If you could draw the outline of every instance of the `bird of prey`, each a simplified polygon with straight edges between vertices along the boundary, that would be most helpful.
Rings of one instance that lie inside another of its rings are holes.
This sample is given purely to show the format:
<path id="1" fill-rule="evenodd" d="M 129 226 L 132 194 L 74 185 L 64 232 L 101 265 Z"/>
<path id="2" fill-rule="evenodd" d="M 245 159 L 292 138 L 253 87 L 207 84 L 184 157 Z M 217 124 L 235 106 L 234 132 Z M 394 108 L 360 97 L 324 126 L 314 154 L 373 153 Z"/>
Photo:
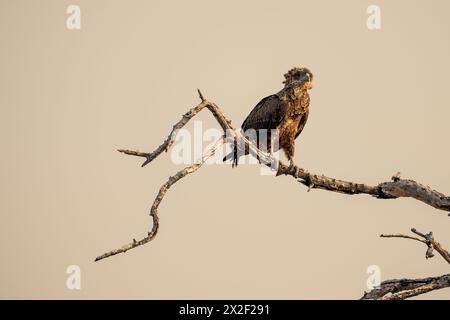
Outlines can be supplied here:
<path id="1" fill-rule="evenodd" d="M 279 149 L 283 150 L 290 162 L 290 166 L 294 166 L 295 140 L 303 130 L 308 118 L 310 99 L 308 92 L 312 87 L 313 74 L 309 69 L 305 68 L 294 67 L 285 74 L 284 88 L 277 93 L 264 98 L 256 105 L 244 121 L 241 128 L 247 138 L 257 144 L 258 148 L 269 153 L 275 152 Z M 233 151 L 222 159 L 224 162 L 228 160 L 233 160 L 233 167 L 237 166 L 240 156 L 248 154 L 250 150 L 240 151 L 235 144 Z M 277 133 L 278 142 L 271 151 L 274 137 L 272 131 Z M 246 135 L 247 131 L 255 131 L 259 134 L 254 135 Z M 259 133 L 262 131 L 266 132 L 263 136 Z"/>

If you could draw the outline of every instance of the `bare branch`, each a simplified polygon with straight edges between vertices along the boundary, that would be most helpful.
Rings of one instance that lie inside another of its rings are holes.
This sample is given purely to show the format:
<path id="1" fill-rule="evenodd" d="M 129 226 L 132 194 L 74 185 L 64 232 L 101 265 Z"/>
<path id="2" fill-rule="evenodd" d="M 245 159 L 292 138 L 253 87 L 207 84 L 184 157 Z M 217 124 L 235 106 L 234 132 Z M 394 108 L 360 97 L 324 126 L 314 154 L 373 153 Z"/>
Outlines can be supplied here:
<path id="1" fill-rule="evenodd" d="M 173 145 L 177 132 L 182 128 L 195 116 L 205 108 L 209 110 L 221 127 L 226 138 L 232 138 L 239 148 L 248 148 L 253 156 L 257 156 L 263 164 L 277 169 L 277 175 L 290 175 L 308 187 L 308 191 L 312 189 L 320 189 L 347 194 L 368 194 L 380 199 L 390 199 L 402 197 L 412 197 L 438 209 L 450 211 L 450 198 L 440 193 L 411 180 L 400 179 L 399 174 L 394 175 L 391 182 L 384 182 L 374 186 L 335 179 L 320 175 L 312 174 L 301 168 L 294 166 L 290 167 L 280 162 L 270 155 L 258 149 L 256 145 L 247 139 L 238 131 L 232 125 L 217 105 L 205 99 L 202 93 L 198 90 L 201 103 L 189 110 L 173 127 L 165 141 L 151 153 L 120 149 L 118 151 L 128 155 L 142 157 L 146 159 L 142 165 L 144 166 L 152 161 L 164 151 L 167 151 Z M 196 171 L 203 163 L 197 163 L 180 171 L 172 177 L 161 188 L 152 207 L 151 215 L 153 219 L 153 226 L 147 237 L 139 241 L 134 240 L 129 244 L 98 257 L 98 260 L 126 251 L 151 241 L 156 235 L 158 228 L 157 208 L 170 186 L 188 174 Z"/>
<path id="2" fill-rule="evenodd" d="M 335 179 L 322 175 L 312 174 L 301 168 L 295 167 L 289 167 L 283 164 L 279 164 L 279 174 L 289 175 L 297 179 L 301 183 L 311 188 L 321 189 L 336 192 L 352 195 L 357 194 L 367 194 L 380 199 L 393 199 L 403 197 L 410 197 L 423 202 L 438 209 L 446 211 L 450 211 L 450 198 L 436 191 L 413 180 L 401 179 L 394 176 L 392 181 L 379 183 L 375 186 Z"/>
<path id="3" fill-rule="evenodd" d="M 421 279 L 410 279 L 388 280 L 381 283 L 379 287 L 365 294 L 361 299 L 366 300 L 402 300 L 431 291 L 448 287 L 450 287 L 450 274 L 446 274 L 438 277 L 432 277 Z M 380 235 L 381 237 L 388 238 L 400 238 L 409 239 L 421 242 L 427 246 L 426 259 L 434 257 L 433 250 L 434 248 L 450 265 L 450 255 L 448 251 L 443 248 L 441 244 L 434 239 L 432 232 L 424 234 L 412 227 L 411 231 L 423 239 L 401 234 L 394 234 Z"/>
<path id="4" fill-rule="evenodd" d="M 217 105 L 206 100 L 198 89 L 202 102 L 184 114 L 181 120 L 174 125 L 172 130 L 168 137 L 161 146 L 151 153 L 145 153 L 127 150 L 120 150 L 118 151 L 130 155 L 145 157 L 146 161 L 141 165 L 144 166 L 150 162 L 163 152 L 168 150 L 172 145 L 178 130 L 185 126 L 188 122 L 191 119 L 206 107 L 213 115 L 219 124 L 225 132 L 231 132 L 232 136 L 238 139 L 244 140 L 243 144 L 246 148 L 250 148 L 254 154 L 259 156 L 262 162 L 270 166 L 278 168 L 278 175 L 290 175 L 309 188 L 308 190 L 315 189 L 319 189 L 353 195 L 354 194 L 367 194 L 380 199 L 393 199 L 403 197 L 410 197 L 423 202 L 438 209 L 446 211 L 450 211 L 450 197 L 421 184 L 413 180 L 401 179 L 398 173 L 392 177 L 392 181 L 380 183 L 376 186 L 346 181 L 328 177 L 322 175 L 312 174 L 305 170 L 296 166 L 290 167 L 278 161 L 266 153 L 258 149 L 256 145 L 238 133 Z"/>
<path id="5" fill-rule="evenodd" d="M 414 228 L 412 228 L 411 231 L 423 239 L 401 234 L 393 234 L 387 235 L 383 234 L 379 237 L 390 238 L 403 238 L 416 240 L 421 242 L 427 245 L 426 259 L 434 257 L 433 250 L 436 250 L 450 265 L 450 253 L 445 249 L 443 247 L 439 242 L 434 239 L 432 231 L 426 234 L 424 234 L 418 231 Z"/>
<path id="6" fill-rule="evenodd" d="M 198 162 L 179 171 L 175 175 L 171 176 L 168 180 L 160 189 L 154 201 L 150 211 L 150 215 L 152 218 L 152 222 L 153 222 L 151 231 L 149 232 L 147 236 L 138 241 L 134 239 L 131 243 L 125 245 L 120 248 L 110 251 L 104 254 L 97 257 L 94 261 L 98 261 L 120 253 L 124 253 L 129 250 L 134 248 L 145 244 L 153 240 L 157 233 L 159 228 L 159 223 L 158 208 L 164 197 L 169 189 L 173 185 L 181 179 L 190 174 L 196 171 L 205 163 L 207 159 L 211 158 L 215 153 L 220 145 L 222 145 L 223 137 L 215 143 L 215 144 Z"/>
<path id="7" fill-rule="evenodd" d="M 200 99 L 203 103 L 205 100 L 205 99 L 203 95 L 200 90 L 201 89 L 197 89 L 199 96 Z"/>
<path id="8" fill-rule="evenodd" d="M 130 155 L 137 156 L 147 158 L 141 166 L 143 167 L 152 161 L 157 157 L 164 151 L 168 151 L 173 144 L 177 134 L 179 130 L 185 126 L 190 120 L 206 107 L 210 110 L 213 115 L 224 131 L 232 128 L 231 123 L 223 114 L 216 105 L 210 102 L 206 101 L 200 91 L 198 90 L 202 102 L 188 111 L 182 117 L 177 123 L 173 125 L 172 129 L 165 141 L 156 149 L 152 153 L 147 153 L 136 151 L 121 149 L 117 151 Z"/>
<path id="9" fill-rule="evenodd" d="M 431 277 L 420 279 L 397 279 L 384 281 L 381 283 L 379 288 L 374 289 L 367 293 L 365 293 L 361 300 L 402 300 L 422 294 L 435 290 L 442 289 L 450 286 L 450 274 L 446 274 L 438 277 Z"/>
<path id="10" fill-rule="evenodd" d="M 403 238 L 415 240 L 423 243 L 426 244 L 426 241 L 418 238 L 405 235 L 399 234 L 383 234 L 379 236 L 381 237 L 388 238 Z"/>

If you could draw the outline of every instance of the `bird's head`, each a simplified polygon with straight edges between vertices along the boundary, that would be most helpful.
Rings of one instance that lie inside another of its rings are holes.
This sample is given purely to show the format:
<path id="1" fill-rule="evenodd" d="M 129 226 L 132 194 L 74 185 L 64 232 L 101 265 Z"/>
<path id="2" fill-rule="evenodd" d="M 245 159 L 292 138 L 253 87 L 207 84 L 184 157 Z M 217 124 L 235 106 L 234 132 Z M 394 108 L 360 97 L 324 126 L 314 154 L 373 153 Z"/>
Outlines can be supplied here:
<path id="1" fill-rule="evenodd" d="M 284 76 L 286 80 L 283 82 L 286 86 L 293 85 L 298 85 L 304 87 L 309 90 L 313 87 L 313 75 L 311 71 L 307 68 L 301 67 L 302 68 L 297 67 L 293 67 L 295 68 L 290 69 Z"/>

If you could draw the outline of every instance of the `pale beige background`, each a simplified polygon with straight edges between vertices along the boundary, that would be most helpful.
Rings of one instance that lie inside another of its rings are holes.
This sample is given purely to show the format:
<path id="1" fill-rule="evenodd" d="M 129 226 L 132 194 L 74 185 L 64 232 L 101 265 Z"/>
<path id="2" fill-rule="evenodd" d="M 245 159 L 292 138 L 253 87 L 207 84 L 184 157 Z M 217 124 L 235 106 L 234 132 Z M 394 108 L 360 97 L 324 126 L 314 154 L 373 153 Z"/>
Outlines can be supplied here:
<path id="1" fill-rule="evenodd" d="M 309 192 L 289 177 L 261 177 L 257 166 L 208 166 L 173 188 L 160 208 L 162 226 L 155 242 L 99 263 L 92 262 L 97 255 L 145 235 L 149 227 L 148 209 L 160 185 L 180 167 L 173 165 L 166 154 L 144 169 L 140 168 L 141 160 L 116 153 L 115 149 L 124 147 L 150 151 L 162 142 L 174 122 L 198 100 L 195 89 L 199 87 L 238 125 L 261 97 L 280 90 L 283 73 L 296 64 L 310 67 L 315 75 L 309 123 L 297 144 L 296 161 L 313 172 L 369 183 L 384 181 L 397 171 L 449 194 L 450 44 L 450 1 L 375 1 L 382 8 L 382 30 L 370 32 L 366 27 L 366 8 L 373 1 L 31 1 L 0 1 L 0 58 L 0 191 L 1 233 L 0 298 L 185 298 L 358 299 L 365 289 L 367 265 L 380 265 L 383 279 L 432 276 L 449 272 L 449 266 L 439 257 L 426 261 L 424 247 L 410 241 L 378 238 L 379 233 L 406 232 L 412 227 L 433 232 L 442 243 L 450 247 L 450 221 L 448 215 L 411 199 L 384 201 L 364 196 L 348 196 L 317 190 Z M 66 30 L 66 7 L 74 2 L 82 7 L 82 30 Z M 66 266 L 77 263 L 82 268 L 82 290 L 66 290 Z M 422 297 L 450 299 L 449 289 Z M 201 115 L 205 128 L 216 126 L 207 113 Z"/>

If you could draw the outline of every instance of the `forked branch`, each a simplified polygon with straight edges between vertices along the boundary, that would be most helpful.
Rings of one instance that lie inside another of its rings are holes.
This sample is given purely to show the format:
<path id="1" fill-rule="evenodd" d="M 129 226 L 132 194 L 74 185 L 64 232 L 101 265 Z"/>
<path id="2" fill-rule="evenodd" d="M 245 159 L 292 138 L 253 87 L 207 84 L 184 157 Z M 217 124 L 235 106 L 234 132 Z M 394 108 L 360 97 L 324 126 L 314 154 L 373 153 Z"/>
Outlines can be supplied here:
<path id="1" fill-rule="evenodd" d="M 156 197 L 150 210 L 150 216 L 152 219 L 152 229 L 148 232 L 147 236 L 138 241 L 133 238 L 133 241 L 125 245 L 120 248 L 112 250 L 96 258 L 95 261 L 98 261 L 111 256 L 121 253 L 125 253 L 125 252 L 134 248 L 145 244 L 153 240 L 157 233 L 159 228 L 159 223 L 158 208 L 168 190 L 173 185 L 181 179 L 190 174 L 198 170 L 207 160 L 213 156 L 223 141 L 223 138 L 220 138 L 215 144 L 208 153 L 203 156 L 199 161 L 192 165 L 184 168 L 168 179 L 163 185 L 160 189 Z"/>
<path id="2" fill-rule="evenodd" d="M 446 274 L 441 276 L 418 279 L 400 279 L 388 280 L 381 283 L 379 287 L 372 290 L 364 295 L 361 299 L 364 300 L 402 300 L 435 290 L 450 287 L 450 274 Z M 436 250 L 450 265 L 450 254 L 439 242 L 435 240 L 432 232 L 424 234 L 413 228 L 410 230 L 419 237 L 400 234 L 382 234 L 381 237 L 386 238 L 401 238 L 408 239 L 420 242 L 426 245 L 427 249 L 425 255 L 426 260 L 427 259 L 434 257 L 433 250 Z"/>
<path id="3" fill-rule="evenodd" d="M 145 158 L 141 166 L 145 166 L 165 151 L 167 152 L 174 143 L 177 132 L 202 110 L 206 108 L 210 111 L 224 132 L 223 138 L 196 163 L 181 170 L 171 177 L 160 189 L 149 212 L 152 219 L 152 227 L 147 236 L 138 241 L 134 239 L 131 243 L 125 245 L 120 248 L 108 252 L 97 257 L 96 261 L 121 253 L 142 245 L 153 240 L 157 233 L 159 225 L 158 207 L 171 186 L 181 179 L 199 169 L 208 158 L 212 157 L 221 143 L 236 143 L 239 149 L 243 147 L 250 149 L 252 155 L 257 156 L 263 164 L 277 169 L 277 175 L 289 175 L 310 189 L 320 189 L 352 195 L 357 194 L 367 194 L 379 199 L 393 199 L 403 197 L 410 197 L 443 211 L 450 212 L 450 197 L 412 180 L 400 178 L 398 174 L 392 177 L 390 181 L 380 183 L 376 185 L 371 185 L 341 180 L 311 173 L 297 166 L 290 167 L 280 162 L 270 155 L 258 149 L 256 145 L 234 128 L 231 123 L 216 104 L 209 101 L 198 91 L 201 102 L 186 113 L 182 117 L 173 127 L 165 141 L 151 153 L 120 149 L 118 151 L 125 154 Z M 420 286 L 420 290 L 427 290 L 439 283 L 439 287 L 449 278 L 429 278 L 418 280 L 412 280 L 415 284 L 419 283 L 428 285 Z M 407 236 L 401 237 L 417 240 L 428 244 L 442 255 L 440 247 L 437 242 L 430 242 L 430 240 L 415 238 Z M 375 294 L 373 290 L 365 295 Z M 406 280 L 392 280 L 401 282 Z M 385 287 L 389 287 L 387 281 Z M 413 285 L 415 289 L 419 287 Z"/>

